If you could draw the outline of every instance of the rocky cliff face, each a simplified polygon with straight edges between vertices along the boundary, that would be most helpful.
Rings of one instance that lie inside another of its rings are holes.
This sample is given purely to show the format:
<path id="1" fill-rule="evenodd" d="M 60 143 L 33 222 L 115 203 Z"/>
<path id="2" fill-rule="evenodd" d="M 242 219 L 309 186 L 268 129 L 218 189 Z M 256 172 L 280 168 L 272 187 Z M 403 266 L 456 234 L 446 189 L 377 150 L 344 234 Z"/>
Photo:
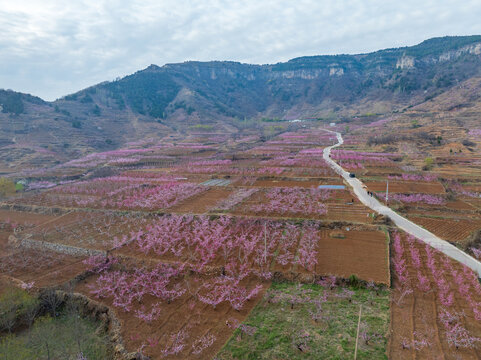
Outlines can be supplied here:
<path id="1" fill-rule="evenodd" d="M 403 55 L 396 63 L 396 68 L 399 69 L 403 70 L 410 69 L 414 68 L 414 61 L 415 61 L 414 57 L 408 56 Z"/>
<path id="2" fill-rule="evenodd" d="M 371 54 L 303 57 L 272 65 L 253 65 L 230 62 L 188 62 L 180 64 L 170 64 L 162 67 L 152 66 L 120 81 L 123 84 L 132 83 L 134 78 L 146 78 L 150 76 L 163 74 L 180 87 L 189 89 L 216 107 L 226 108 L 231 115 L 261 116 L 266 108 L 280 116 L 291 105 L 306 102 L 315 106 L 327 100 L 350 99 L 350 104 L 373 92 L 378 96 L 380 91 L 396 103 L 404 104 L 418 92 L 435 91 L 450 83 L 449 79 L 464 79 L 476 74 L 479 69 L 480 59 L 481 37 L 449 37 L 429 40 L 413 47 L 383 50 Z M 164 117 L 168 119 L 171 109 L 166 104 Z M 254 96 L 262 96 L 269 101 L 259 103 Z M 254 106 L 250 107 L 246 104 L 251 102 Z M 447 78 L 439 82 L 439 78 Z M 196 111 L 203 112 L 200 107 Z M 144 104 L 147 112 L 148 105 Z"/>

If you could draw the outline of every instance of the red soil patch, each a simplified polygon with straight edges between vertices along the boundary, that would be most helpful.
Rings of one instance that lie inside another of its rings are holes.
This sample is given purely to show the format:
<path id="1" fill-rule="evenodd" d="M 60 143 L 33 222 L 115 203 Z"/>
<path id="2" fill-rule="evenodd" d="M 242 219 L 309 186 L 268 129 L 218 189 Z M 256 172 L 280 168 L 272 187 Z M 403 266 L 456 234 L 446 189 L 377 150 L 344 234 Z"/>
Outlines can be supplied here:
<path id="1" fill-rule="evenodd" d="M 313 272 L 317 275 L 334 275 L 338 277 L 347 278 L 354 274 L 359 278 L 367 281 L 371 280 L 378 283 L 390 284 L 390 280 L 388 256 L 388 240 L 385 233 L 380 231 L 358 230 L 343 228 L 335 230 L 327 229 L 321 229 L 317 250 L 317 263 Z M 307 274 L 306 270 L 296 265 L 294 266 L 289 265 L 283 266 L 278 263 L 274 263 L 271 270 L 283 273 L 287 278 L 298 273 Z"/>
<path id="2" fill-rule="evenodd" d="M 466 185 L 463 187 L 467 190 L 473 191 L 476 192 L 481 192 L 481 185 Z"/>
<path id="3" fill-rule="evenodd" d="M 233 329 L 227 325 L 233 319 L 242 322 L 263 295 L 263 290 L 255 299 L 246 302 L 245 306 L 239 311 L 234 310 L 228 303 L 221 303 L 214 308 L 199 301 L 187 292 L 179 298 L 168 304 L 164 301 L 161 305 L 161 314 L 159 318 L 149 323 L 138 318 L 134 315 L 136 310 L 140 309 L 142 305 L 148 306 L 157 301 L 153 297 L 142 299 L 142 304 L 138 304 L 128 313 L 113 306 L 111 299 L 100 299 L 101 302 L 113 309 L 121 322 L 123 341 L 128 351 L 136 351 L 151 338 L 157 345 L 144 347 L 144 354 L 149 355 L 153 359 L 212 359 L 233 333 Z M 176 356 L 171 355 L 166 357 L 162 357 L 161 350 L 171 345 L 170 335 L 182 330 L 186 331 L 185 345 L 182 351 Z M 214 343 L 199 355 L 193 354 L 192 344 L 203 335 L 212 335 L 216 337 Z M 91 291 L 88 286 L 94 284 L 95 278 L 91 277 L 77 284 L 76 290 L 92 298 Z M 247 279 L 245 286 L 255 286 L 259 281 L 255 279 Z M 179 283 L 184 282 L 180 278 Z"/>
<path id="4" fill-rule="evenodd" d="M 349 188 L 348 188 L 344 190 L 331 190 L 332 194 L 330 198 L 326 200 L 326 203 L 330 203 L 347 204 L 362 204 L 358 199 L 357 197 L 352 194 L 349 190 Z"/>
<path id="5" fill-rule="evenodd" d="M 467 210 L 471 211 L 476 210 L 476 207 L 466 202 L 461 200 L 456 200 L 458 201 L 453 201 L 447 202 L 444 206 L 449 209 L 458 210 Z"/>
<path id="6" fill-rule="evenodd" d="M 389 285 L 390 281 L 388 255 L 388 241 L 385 233 L 378 231 L 363 231 L 353 230 L 349 231 L 343 229 L 342 234 L 343 238 L 335 238 L 341 234 L 332 233 L 332 230 L 323 230 L 321 233 L 321 240 L 319 243 L 317 268 L 321 273 L 339 276 L 346 278 L 353 274 L 362 279 L 367 280 L 372 280 L 379 283 L 384 283 Z"/>
<path id="7" fill-rule="evenodd" d="M 47 206 L 61 208 L 70 208 L 75 207 L 75 203 L 73 201 L 74 196 L 70 194 L 65 194 L 46 191 L 38 193 L 27 193 L 20 197 L 14 201 L 10 201 L 9 203 L 16 204 L 30 205 L 41 206 Z M 102 198 L 98 196 L 80 194 L 76 194 L 74 199 L 90 200 L 92 199 L 99 200 Z"/>
<path id="8" fill-rule="evenodd" d="M 465 219 L 437 219 L 418 216 L 409 216 L 409 219 L 418 224 L 445 240 L 458 243 L 462 245 L 466 245 L 465 241 L 471 234 L 473 232 L 481 228 L 481 220 Z"/>
<path id="9" fill-rule="evenodd" d="M 257 180 L 253 186 L 258 187 L 268 188 L 273 187 L 302 187 L 306 188 L 317 187 L 322 182 L 319 180 L 309 180 L 305 181 L 287 180 Z"/>
<path id="10" fill-rule="evenodd" d="M 25 282 L 35 282 L 35 287 L 51 286 L 64 283 L 85 271 L 86 267 L 82 262 L 84 258 L 71 256 L 48 251 L 44 250 L 20 248 L 9 255 L 0 258 L 0 273 L 10 277 L 18 279 Z"/>
<path id="11" fill-rule="evenodd" d="M 140 226 L 144 225 L 147 220 L 139 215 L 126 216 L 112 213 L 94 212 L 74 212 L 58 217 L 52 221 L 26 232 L 32 234 L 32 239 L 78 247 L 90 249 L 103 250 L 111 249 L 114 245 L 114 241 L 116 237 L 119 239 L 133 231 L 138 230 Z"/>
<path id="12" fill-rule="evenodd" d="M 423 182 L 407 181 L 389 181 L 389 191 L 392 193 L 412 193 L 435 194 L 445 194 L 445 190 L 442 184 L 438 182 L 427 183 Z M 380 181 L 366 181 L 365 183 L 369 190 L 376 192 L 386 192 L 386 182 Z"/>
<path id="13" fill-rule="evenodd" d="M 413 293 L 406 296 L 399 306 L 395 301 L 391 302 L 390 338 L 388 349 L 388 356 L 389 360 L 420 359 L 480 359 L 479 344 L 477 349 L 457 349 L 453 346 L 448 344 L 444 327 L 438 316 L 445 309 L 451 312 L 464 312 L 465 316 L 461 316 L 461 324 L 468 330 L 472 336 L 481 337 L 481 322 L 475 320 L 473 312 L 466 301 L 457 290 L 457 286 L 449 273 L 445 274 L 454 296 L 453 306 L 444 307 L 439 299 L 438 292 L 432 273 L 426 265 L 427 259 L 424 244 L 415 241 L 414 246 L 419 251 L 421 259 L 420 273 L 429 278 L 431 290 L 427 292 L 421 291 L 418 287 L 417 270 L 414 266 L 411 256 L 408 243 L 403 239 L 404 251 L 404 260 L 406 258 L 409 287 L 413 289 Z M 443 257 L 457 271 L 463 272 L 461 265 L 438 252 L 435 256 L 437 269 L 444 268 L 441 261 Z M 416 351 L 413 347 L 403 349 L 402 343 L 403 339 L 409 341 L 424 339 L 430 344 Z M 393 299 L 399 299 L 401 285 L 396 277 L 394 281 Z M 481 303 L 481 296 L 473 290 L 470 293 L 476 303 Z"/>
<path id="14" fill-rule="evenodd" d="M 359 223 L 365 223 L 369 224 L 373 222 L 373 217 L 368 215 L 375 213 L 372 210 L 363 205 L 359 205 L 353 204 L 354 205 L 342 204 L 327 204 L 328 212 L 323 218 L 324 219 L 332 221 L 337 221 Z"/>
<path id="15" fill-rule="evenodd" d="M 9 219 L 11 222 L 15 222 L 21 225 L 38 225 L 51 220 L 55 218 L 55 216 L 20 211 L 6 210 L 0 210 L 0 222 L 4 222 Z"/>
<path id="16" fill-rule="evenodd" d="M 169 208 L 169 211 L 176 213 L 187 213 L 202 214 L 207 212 L 217 204 L 217 203 L 226 198 L 232 193 L 231 189 L 223 187 L 214 187 L 205 192 L 187 199 L 179 204 L 173 207 Z"/>
<path id="17" fill-rule="evenodd" d="M 481 198 L 477 199 L 478 198 L 468 198 L 470 199 L 465 199 L 464 201 L 477 208 L 477 209 L 481 209 Z"/>
<path id="18" fill-rule="evenodd" d="M 436 214 L 440 214 L 440 216 L 449 216 L 453 214 L 453 210 L 459 211 L 463 211 L 465 216 L 467 211 L 473 213 L 476 211 L 476 207 L 464 201 L 460 200 L 455 201 L 449 201 L 444 204 L 440 205 L 421 203 L 402 203 L 407 207 L 409 212 L 416 212 L 421 213 L 429 211 L 429 215 L 433 216 Z"/>
<path id="19" fill-rule="evenodd" d="M 443 177 L 448 178 L 448 177 L 458 179 L 464 174 L 469 174 L 469 178 L 479 179 L 481 176 L 481 169 L 473 166 L 465 166 L 469 164 L 452 164 L 450 165 L 436 168 L 436 173 Z"/>

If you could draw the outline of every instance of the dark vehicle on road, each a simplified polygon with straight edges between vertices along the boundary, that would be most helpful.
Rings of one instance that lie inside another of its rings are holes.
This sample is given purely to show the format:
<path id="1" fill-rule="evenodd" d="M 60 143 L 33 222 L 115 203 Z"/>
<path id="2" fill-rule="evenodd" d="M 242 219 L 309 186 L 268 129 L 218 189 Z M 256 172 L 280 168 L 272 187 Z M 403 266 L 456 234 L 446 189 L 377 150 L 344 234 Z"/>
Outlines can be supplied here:
<path id="1" fill-rule="evenodd" d="M 355 178 L 355 176 L 356 178 L 355 173 L 349 173 L 349 177 L 351 178 Z"/>

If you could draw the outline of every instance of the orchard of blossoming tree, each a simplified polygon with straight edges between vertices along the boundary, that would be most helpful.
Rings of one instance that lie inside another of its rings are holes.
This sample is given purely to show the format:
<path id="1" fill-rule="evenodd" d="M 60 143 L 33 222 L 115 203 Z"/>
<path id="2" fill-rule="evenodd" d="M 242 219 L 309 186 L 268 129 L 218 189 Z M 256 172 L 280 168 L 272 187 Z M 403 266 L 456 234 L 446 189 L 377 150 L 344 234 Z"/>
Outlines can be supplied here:
<path id="1" fill-rule="evenodd" d="M 0 191 L 0 359 L 55 358 L 90 359 L 332 359 L 478 359 L 481 348 L 481 284 L 472 265 L 481 260 L 481 146 L 479 78 L 449 77 L 450 65 L 421 84 L 415 81 L 416 66 L 437 66 L 461 54 L 466 65 L 479 51 L 460 42 L 448 56 L 411 61 L 408 49 L 402 53 L 394 76 L 385 82 L 373 76 L 369 95 L 360 103 L 346 105 L 341 95 L 319 105 L 312 103 L 319 92 L 343 88 L 348 69 L 329 68 L 327 80 L 292 97 L 277 88 L 278 83 L 297 76 L 297 69 L 263 81 L 271 89 L 257 100 L 280 94 L 285 105 L 304 94 L 309 98 L 300 107 L 273 109 L 269 118 L 259 110 L 240 116 L 235 107 L 240 106 L 230 80 L 224 84 L 233 97 L 224 105 L 219 102 L 207 108 L 222 112 L 222 119 L 212 120 L 183 98 L 201 99 L 208 93 L 185 90 L 160 112 L 160 99 L 171 93 L 158 91 L 141 99 L 112 95 L 124 84 L 121 80 L 58 100 L 47 111 L 39 101 L 24 99 L 26 114 L 0 113 L 0 121 L 6 117 L 13 133 L 0 147 L 3 154 L 23 160 L 13 167 L 0 160 L 0 176 L 6 191 Z M 375 199 L 443 241 L 437 249 L 398 228 L 391 220 L 363 204 L 332 161 L 350 173 L 352 181 L 361 181 L 369 199 Z M 53 113 L 59 126 L 67 122 L 74 132 L 62 147 L 38 145 L 23 137 L 23 115 L 37 114 L 35 119 Z M 108 140 L 92 135 L 107 122 L 102 112 L 114 103 L 116 124 Z M 136 135 L 116 133 L 125 128 L 122 104 L 131 112 L 128 122 L 135 118 Z M 449 257 L 443 246 L 469 257 L 468 264 Z M 95 110 L 99 121 L 94 130 L 83 117 Z M 389 89 L 395 94 L 377 102 L 375 94 Z M 301 67 L 306 83 L 313 77 L 309 64 Z M 219 75 L 213 68 L 206 83 L 215 84 Z M 146 72 L 155 77 L 160 70 L 153 66 Z M 261 83 L 254 71 L 247 80 Z M 363 68 L 351 62 L 349 69 Z M 428 50 L 437 54 L 435 43 Z"/>

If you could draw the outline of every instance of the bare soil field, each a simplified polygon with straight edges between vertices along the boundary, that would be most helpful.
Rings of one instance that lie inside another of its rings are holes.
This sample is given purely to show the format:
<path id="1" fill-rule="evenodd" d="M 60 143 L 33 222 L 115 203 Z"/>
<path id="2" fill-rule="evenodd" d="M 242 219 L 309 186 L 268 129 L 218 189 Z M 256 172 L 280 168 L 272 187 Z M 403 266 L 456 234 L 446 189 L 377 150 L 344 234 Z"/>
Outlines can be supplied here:
<path id="1" fill-rule="evenodd" d="M 232 193 L 232 189 L 227 188 L 223 187 L 214 187 L 201 194 L 188 199 L 181 203 L 170 208 L 169 211 L 176 213 L 185 213 L 202 214 L 207 212 L 214 207 L 218 203 L 222 200 L 226 198 Z"/>
<path id="2" fill-rule="evenodd" d="M 0 222 L 5 222 L 7 221 L 16 223 L 23 226 L 30 227 L 42 224 L 52 220 L 56 218 L 55 216 L 28 212 L 7 210 L 0 210 Z"/>
<path id="3" fill-rule="evenodd" d="M 333 221 L 341 221 L 350 222 L 358 224 L 373 224 L 374 218 L 370 215 L 374 215 L 373 211 L 365 206 L 361 204 L 327 204 L 328 211 L 326 215 L 322 219 Z"/>
<path id="4" fill-rule="evenodd" d="M 115 242 L 120 242 L 123 238 L 128 237 L 131 232 L 138 231 L 141 226 L 145 225 L 146 217 L 138 214 L 118 214 L 111 212 L 102 212 L 94 211 L 90 212 L 82 211 L 74 211 L 61 216 L 59 216 L 31 230 L 27 230 L 18 235 L 20 238 L 27 234 L 32 234 L 31 239 L 56 244 L 61 244 L 85 249 L 104 250 L 108 250 L 115 246 Z"/>
<path id="5" fill-rule="evenodd" d="M 468 199 L 463 200 L 468 203 L 474 207 L 478 209 L 481 209 L 481 198 L 475 199 L 477 198 L 472 198 Z"/>
<path id="6" fill-rule="evenodd" d="M 390 284 L 390 280 L 388 256 L 388 239 L 385 233 L 380 231 L 348 230 L 344 228 L 341 230 L 323 230 L 321 233 L 321 239 L 319 245 L 317 269 L 320 269 L 320 274 L 330 274 L 344 278 L 349 278 L 353 274 L 362 279 L 371 280 L 378 283 Z"/>
<path id="7" fill-rule="evenodd" d="M 86 257 L 78 257 L 61 254 L 45 250 L 20 248 L 20 249 L 11 251 L 10 254 L 1 258 L 0 273 L 9 277 L 17 279 L 27 283 L 33 283 L 34 286 L 40 288 L 46 286 L 53 286 L 61 284 L 71 279 L 85 271 L 86 267 L 82 262 Z"/>
<path id="8" fill-rule="evenodd" d="M 389 181 L 389 192 L 394 193 L 412 193 L 435 194 L 445 194 L 445 190 L 441 183 L 437 182 L 430 183 L 426 183 L 413 181 L 407 181 L 403 182 L 399 181 Z M 376 192 L 386 192 L 386 182 L 374 182 L 367 181 L 365 183 L 369 190 Z"/>
<path id="9" fill-rule="evenodd" d="M 277 187 L 303 187 L 308 188 L 315 187 L 319 185 L 324 184 L 324 182 L 321 183 L 321 180 L 307 180 L 303 181 L 297 180 L 263 180 L 259 179 L 254 182 L 253 186 L 258 187 L 264 188 Z"/>
<path id="10" fill-rule="evenodd" d="M 136 311 L 153 305 L 157 301 L 153 296 L 142 299 L 142 304 L 135 305 L 128 313 L 115 307 L 111 299 L 101 299 L 102 303 L 114 309 L 117 316 L 121 320 L 122 330 L 122 336 L 127 348 L 133 351 L 143 349 L 142 353 L 154 359 L 186 359 L 213 358 L 232 334 L 234 329 L 228 325 L 237 321 L 242 322 L 247 316 L 251 310 L 262 297 L 264 290 L 262 290 L 256 298 L 251 300 L 238 312 L 226 303 L 222 303 L 214 307 L 198 301 L 195 296 L 190 293 L 186 293 L 171 303 L 162 303 L 159 308 L 162 314 L 159 319 L 148 322 L 140 319 L 134 315 Z M 91 290 L 96 278 L 92 277 L 79 283 L 75 290 L 88 296 L 92 297 Z M 211 345 L 200 353 L 195 353 L 196 345 L 202 337 L 210 337 L 213 341 Z M 181 344 L 181 350 L 175 354 L 163 355 L 162 350 L 174 348 L 177 344 Z M 191 291 L 195 294 L 198 282 L 194 279 L 189 278 L 184 281 L 189 281 L 192 285 Z M 244 285 L 250 287 L 259 283 L 254 279 L 248 279 Z M 185 279 L 178 279 L 179 284 Z M 265 284 L 264 289 L 269 285 Z"/>
<path id="11" fill-rule="evenodd" d="M 463 346 L 461 332 L 455 335 L 446 331 L 446 326 L 451 326 L 455 324 L 469 332 L 470 336 L 479 337 L 481 333 L 481 324 L 475 317 L 472 306 L 466 300 L 466 296 L 471 299 L 474 304 L 481 304 L 481 292 L 468 285 L 465 296 L 460 293 L 459 282 L 453 278 L 453 273 L 463 274 L 464 270 L 458 263 L 437 252 L 433 252 L 437 269 L 434 275 L 428 265 L 428 259 L 425 246 L 416 241 L 411 246 L 403 235 L 402 244 L 404 251 L 403 257 L 407 265 L 406 271 L 408 280 L 404 282 L 399 281 L 398 272 L 394 276 L 394 287 L 391 307 L 390 340 L 388 358 L 393 360 L 400 359 L 479 359 L 481 355 L 476 348 Z M 447 300 L 443 299 L 435 280 L 440 277 L 445 279 L 451 290 Z M 420 262 L 415 262 L 411 255 L 411 247 L 419 254 Z M 427 286 L 420 289 L 419 275 L 426 277 Z M 409 288 L 412 292 L 402 296 L 404 290 Z M 470 284 L 469 277 L 465 275 L 465 284 Z M 449 342 L 458 338 L 457 346 Z"/>
<path id="12" fill-rule="evenodd" d="M 441 219 L 416 216 L 408 216 L 411 220 L 444 239 L 464 246 L 466 245 L 465 241 L 471 234 L 473 232 L 481 228 L 481 220 L 451 219 Z"/>
<path id="13" fill-rule="evenodd" d="M 457 200 L 455 201 L 449 201 L 445 204 L 446 208 L 455 210 L 459 210 L 464 211 L 464 210 L 471 211 L 475 211 L 476 209 L 476 207 L 470 204 L 466 201 L 462 200 Z"/>

